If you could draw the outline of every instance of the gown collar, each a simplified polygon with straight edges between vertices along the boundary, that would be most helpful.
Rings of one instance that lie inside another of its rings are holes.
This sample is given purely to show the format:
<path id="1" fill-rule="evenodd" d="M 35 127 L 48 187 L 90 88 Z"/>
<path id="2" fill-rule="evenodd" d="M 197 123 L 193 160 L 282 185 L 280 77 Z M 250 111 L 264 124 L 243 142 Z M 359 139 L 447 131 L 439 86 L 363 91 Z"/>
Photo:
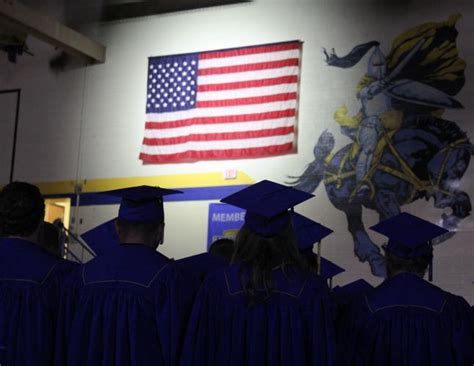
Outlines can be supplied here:
<path id="1" fill-rule="evenodd" d="M 370 310 L 374 312 L 388 308 L 405 307 L 419 308 L 436 312 L 442 312 L 447 299 L 446 293 L 442 290 L 426 281 L 414 274 L 406 272 L 407 273 L 401 273 L 385 281 L 372 292 L 366 295 L 367 304 Z"/>

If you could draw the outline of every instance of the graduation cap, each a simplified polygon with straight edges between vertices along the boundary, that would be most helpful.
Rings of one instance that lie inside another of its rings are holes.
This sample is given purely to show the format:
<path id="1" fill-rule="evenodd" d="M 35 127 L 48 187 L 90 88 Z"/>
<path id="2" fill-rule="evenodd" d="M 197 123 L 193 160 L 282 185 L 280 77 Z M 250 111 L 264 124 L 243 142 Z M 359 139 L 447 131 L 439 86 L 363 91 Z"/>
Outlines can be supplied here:
<path id="1" fill-rule="evenodd" d="M 81 235 L 81 238 L 87 243 L 89 247 L 93 249 L 95 253 L 100 254 L 105 252 L 110 249 L 119 245 L 120 241 L 115 227 L 115 223 L 116 219 L 115 218 L 97 226 Z"/>
<path id="2" fill-rule="evenodd" d="M 282 232 L 291 222 L 290 210 L 296 205 L 314 196 L 312 194 L 305 192 L 267 180 L 263 180 L 231 195 L 221 199 L 221 202 L 242 208 L 246 210 L 245 224 L 258 234 L 268 237 L 276 235 Z"/>
<path id="3" fill-rule="evenodd" d="M 172 194 L 183 193 L 180 191 L 156 187 L 143 185 L 133 187 L 102 192 L 100 193 L 103 194 L 122 198 L 118 217 L 131 222 L 147 222 L 164 221 L 163 196 Z"/>
<path id="4" fill-rule="evenodd" d="M 405 259 L 411 259 L 430 254 L 432 247 L 432 240 L 440 236 L 449 232 L 447 229 L 438 226 L 411 214 L 405 212 L 381 222 L 371 227 L 371 229 L 389 238 L 387 245 L 384 247 L 386 251 L 398 257 Z M 430 282 L 432 279 L 432 265 L 430 265 Z"/>
<path id="5" fill-rule="evenodd" d="M 297 239 L 297 243 L 298 247 L 301 252 L 312 251 L 313 246 L 317 243 L 319 244 L 317 252 L 317 262 L 318 274 L 323 275 L 323 265 L 326 265 L 329 269 L 331 262 L 327 261 L 323 264 L 323 261 L 321 257 L 321 240 L 333 232 L 334 231 L 304 216 L 292 211 L 291 215 Z M 328 278 L 333 276 L 328 276 Z"/>
<path id="6" fill-rule="evenodd" d="M 344 269 L 336 264 L 323 257 L 320 257 L 319 265 L 318 269 L 320 272 L 320 276 L 325 279 L 329 281 L 329 286 L 331 289 L 332 285 L 332 278 L 337 275 L 346 271 Z"/>

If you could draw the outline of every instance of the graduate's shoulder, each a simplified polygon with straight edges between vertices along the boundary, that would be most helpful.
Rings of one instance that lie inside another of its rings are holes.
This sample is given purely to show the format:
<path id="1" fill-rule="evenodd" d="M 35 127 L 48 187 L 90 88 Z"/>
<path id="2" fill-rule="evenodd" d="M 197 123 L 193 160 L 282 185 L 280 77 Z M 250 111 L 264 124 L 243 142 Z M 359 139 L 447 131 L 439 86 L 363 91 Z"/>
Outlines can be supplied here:
<path id="1" fill-rule="evenodd" d="M 10 245 L 10 249 L 4 246 L 0 249 L 2 253 L 0 261 L 0 277 L 5 279 L 20 280 L 24 280 L 42 285 L 46 285 L 53 280 L 62 280 L 77 267 L 76 263 L 65 260 L 48 252 L 34 243 L 18 239 L 3 239 L 1 243 L 5 244 L 6 240 Z"/>
<path id="2" fill-rule="evenodd" d="M 274 270 L 272 274 L 273 284 L 273 290 L 276 294 L 287 295 L 293 298 L 308 298 L 315 299 L 320 297 L 329 299 L 329 291 L 325 280 L 313 273 L 289 268 L 284 269 L 280 268 Z M 249 271 L 245 267 L 238 263 L 234 263 L 220 267 L 209 273 L 206 277 L 201 287 L 208 291 L 216 291 L 232 295 L 245 295 L 245 283 L 248 279 Z"/>
<path id="3" fill-rule="evenodd" d="M 438 313 L 442 312 L 450 296 L 447 292 L 412 273 L 403 273 L 397 275 L 390 279 L 386 280 L 372 291 L 365 297 L 368 308 L 374 313 L 380 311 L 401 308 L 416 308 L 420 310 L 424 310 Z"/>
<path id="4" fill-rule="evenodd" d="M 79 272 L 76 272 L 75 278 L 81 277 L 84 286 L 95 285 L 126 284 L 149 288 L 157 284 L 176 280 L 178 275 L 174 260 L 168 258 L 154 250 L 140 246 L 129 246 L 125 247 L 120 247 L 100 255 L 83 265 Z"/>

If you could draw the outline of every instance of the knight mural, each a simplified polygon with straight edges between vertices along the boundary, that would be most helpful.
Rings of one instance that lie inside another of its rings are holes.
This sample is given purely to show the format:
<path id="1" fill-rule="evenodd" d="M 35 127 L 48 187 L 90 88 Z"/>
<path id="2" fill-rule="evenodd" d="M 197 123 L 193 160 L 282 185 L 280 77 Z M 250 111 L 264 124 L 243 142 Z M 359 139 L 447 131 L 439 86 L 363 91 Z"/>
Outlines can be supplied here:
<path id="1" fill-rule="evenodd" d="M 341 133 L 349 137 L 353 142 L 332 153 L 335 142 L 333 134 L 324 130 L 314 148 L 314 160 L 293 183 L 297 189 L 313 192 L 323 180 L 329 198 L 333 205 L 346 214 L 349 229 L 353 238 L 355 255 L 362 261 L 369 261 L 373 275 L 385 276 L 384 260 L 379 247 L 368 236 L 362 220 L 362 207 L 375 210 L 381 220 L 399 214 L 402 206 L 419 199 L 433 199 L 435 208 L 451 208 L 451 214 L 441 214 L 441 224 L 452 232 L 444 240 L 455 232 L 462 219 L 470 215 L 471 203 L 468 194 L 459 188 L 460 181 L 467 169 L 474 149 L 466 134 L 455 122 L 442 118 L 446 110 L 464 108 L 455 97 L 465 85 L 465 63 L 459 56 L 456 44 L 457 31 L 455 27 L 460 15 L 452 15 L 444 22 L 422 24 L 403 33 L 394 39 L 390 52 L 386 56 L 381 50 L 379 42 L 373 41 L 354 47 L 348 55 L 340 58 L 333 49 L 330 54 L 324 49 L 327 66 L 347 69 L 353 67 L 367 57 L 367 72 L 357 85 L 357 98 L 360 103 L 360 110 L 355 116 L 349 116 L 347 107 L 343 106 L 336 111 L 334 116 L 341 129 Z"/>

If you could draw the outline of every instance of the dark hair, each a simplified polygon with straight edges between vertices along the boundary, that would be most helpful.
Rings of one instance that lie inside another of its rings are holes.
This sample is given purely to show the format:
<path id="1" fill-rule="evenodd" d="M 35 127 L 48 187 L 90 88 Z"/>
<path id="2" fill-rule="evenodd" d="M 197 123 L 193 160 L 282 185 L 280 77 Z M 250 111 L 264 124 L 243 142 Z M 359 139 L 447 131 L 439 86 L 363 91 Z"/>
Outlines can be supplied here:
<path id="1" fill-rule="evenodd" d="M 141 235 L 146 236 L 156 231 L 157 227 L 163 223 L 162 219 L 157 221 L 151 222 L 133 222 L 126 220 L 122 218 L 117 218 L 117 226 L 125 232 L 132 234 L 137 234 Z"/>
<path id="2" fill-rule="evenodd" d="M 61 232 L 54 224 L 47 222 L 43 222 L 39 243 L 41 247 L 49 252 L 54 255 L 60 257 L 61 255 L 60 240 L 60 236 Z"/>
<path id="3" fill-rule="evenodd" d="M 28 236 L 33 234 L 43 220 L 45 212 L 45 206 L 43 198 L 38 188 L 31 184 L 23 182 L 14 182 L 5 186 L 0 193 L 0 234 L 3 236 Z"/>
<path id="4" fill-rule="evenodd" d="M 237 262 L 242 264 L 241 276 L 245 286 L 245 290 L 251 304 L 267 300 L 271 296 L 273 287 L 272 272 L 278 265 L 290 276 L 291 271 L 299 269 L 306 270 L 307 267 L 297 248 L 295 234 L 291 224 L 280 234 L 270 237 L 265 237 L 253 231 L 245 224 L 240 230 L 235 240 L 234 253 L 232 258 L 232 262 Z"/>
<path id="5" fill-rule="evenodd" d="M 318 257 L 313 251 L 313 247 L 300 251 L 300 254 L 304 260 L 305 260 L 309 270 L 312 272 L 317 273 L 318 271 Z"/>
<path id="6" fill-rule="evenodd" d="M 405 272 L 415 273 L 420 275 L 424 274 L 432 260 L 433 256 L 432 248 L 429 253 L 423 256 L 417 257 L 410 259 L 401 258 L 385 250 L 386 266 L 388 279 L 389 278 L 393 277 L 396 273 Z"/>
<path id="7" fill-rule="evenodd" d="M 226 238 L 221 238 L 219 239 L 214 241 L 211 245 L 209 249 L 209 253 L 214 256 L 221 257 L 226 259 L 230 261 L 232 258 L 233 253 L 234 249 L 234 242 L 232 239 Z"/>

